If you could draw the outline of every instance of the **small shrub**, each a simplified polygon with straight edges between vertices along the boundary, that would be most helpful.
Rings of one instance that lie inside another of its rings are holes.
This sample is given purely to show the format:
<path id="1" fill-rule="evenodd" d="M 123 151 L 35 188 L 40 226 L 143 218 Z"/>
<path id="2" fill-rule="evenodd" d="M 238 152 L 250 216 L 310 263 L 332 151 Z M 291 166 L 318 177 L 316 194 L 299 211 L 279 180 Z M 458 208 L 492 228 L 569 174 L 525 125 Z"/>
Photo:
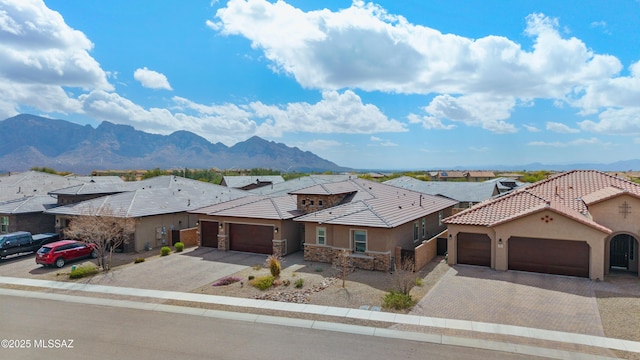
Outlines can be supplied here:
<path id="1" fill-rule="evenodd" d="M 304 282 L 302 278 L 300 278 L 295 281 L 295 287 L 298 288 L 302 288 L 303 286 L 303 282 Z"/>
<path id="2" fill-rule="evenodd" d="M 317 272 L 323 272 L 324 269 L 321 267 L 319 267 L 314 270 Z"/>
<path id="3" fill-rule="evenodd" d="M 281 266 L 279 258 L 275 255 L 271 255 L 266 259 L 266 264 L 269 269 L 271 274 L 274 278 L 278 278 L 280 274 L 281 270 Z"/>
<path id="4" fill-rule="evenodd" d="M 184 243 L 180 242 L 176 242 L 174 245 L 176 252 L 182 252 L 184 249 Z"/>
<path id="5" fill-rule="evenodd" d="M 93 265 L 84 265 L 86 266 L 81 266 L 77 267 L 74 269 L 72 269 L 69 275 L 70 280 L 71 279 L 75 279 L 93 275 L 97 274 L 99 272 L 98 268 Z"/>
<path id="6" fill-rule="evenodd" d="M 145 258 L 139 257 L 135 259 L 134 262 L 135 263 L 137 264 L 138 263 L 144 262 L 145 260 Z"/>
<path id="7" fill-rule="evenodd" d="M 251 285 L 263 291 L 273 286 L 274 278 L 274 277 L 270 275 L 266 275 L 266 276 L 259 277 L 254 279 L 250 282 Z"/>
<path id="8" fill-rule="evenodd" d="M 286 279 L 282 281 L 282 285 L 286 287 L 288 287 L 290 285 L 291 281 L 288 279 Z"/>
<path id="9" fill-rule="evenodd" d="M 255 277 L 254 275 L 249 275 L 248 278 L 249 281 L 253 280 Z"/>
<path id="10" fill-rule="evenodd" d="M 165 246 L 161 248 L 161 256 L 166 256 L 170 254 L 171 250 L 169 247 Z"/>
<path id="11" fill-rule="evenodd" d="M 214 286 L 223 286 L 228 285 L 241 281 L 242 279 L 238 277 L 228 276 L 223 278 L 222 278 L 211 285 Z"/>
<path id="12" fill-rule="evenodd" d="M 385 295 L 383 302 L 383 307 L 388 308 L 399 310 L 408 309 L 415 305 L 416 301 L 410 295 L 395 291 L 391 291 Z"/>
<path id="13" fill-rule="evenodd" d="M 418 277 L 415 280 L 415 285 L 418 286 L 423 286 L 424 284 L 424 280 L 422 278 Z"/>

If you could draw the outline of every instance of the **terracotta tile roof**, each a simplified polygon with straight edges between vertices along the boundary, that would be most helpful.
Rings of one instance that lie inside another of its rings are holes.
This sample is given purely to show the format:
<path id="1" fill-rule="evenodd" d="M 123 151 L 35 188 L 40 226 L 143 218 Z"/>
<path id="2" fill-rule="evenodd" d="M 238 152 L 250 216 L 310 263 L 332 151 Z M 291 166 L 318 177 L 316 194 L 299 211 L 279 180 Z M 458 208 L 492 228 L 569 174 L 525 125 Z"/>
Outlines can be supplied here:
<path id="1" fill-rule="evenodd" d="M 469 171 L 464 174 L 468 175 L 470 177 L 491 177 L 491 178 L 495 177 L 495 173 L 491 171 Z"/>
<path id="2" fill-rule="evenodd" d="M 611 232 L 608 228 L 598 224 L 592 220 L 588 211 L 587 202 L 591 203 L 615 196 L 621 191 L 640 197 L 640 185 L 626 180 L 597 171 L 576 170 L 561 174 L 516 190 L 511 193 L 496 199 L 486 201 L 471 208 L 448 218 L 443 221 L 450 224 L 493 226 L 546 209 L 559 213 L 605 232 Z"/>

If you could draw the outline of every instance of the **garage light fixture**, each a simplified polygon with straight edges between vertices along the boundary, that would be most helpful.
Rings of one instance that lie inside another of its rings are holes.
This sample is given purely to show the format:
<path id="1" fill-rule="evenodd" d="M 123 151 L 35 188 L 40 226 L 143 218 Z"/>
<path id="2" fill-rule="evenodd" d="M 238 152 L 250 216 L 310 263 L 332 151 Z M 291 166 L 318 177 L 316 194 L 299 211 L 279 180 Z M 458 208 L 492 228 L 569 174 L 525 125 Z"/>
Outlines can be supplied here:
<path id="1" fill-rule="evenodd" d="M 275 227 L 274 230 L 275 233 L 278 233 L 278 229 L 279 231 L 278 227 Z"/>
<path id="2" fill-rule="evenodd" d="M 219 223 L 219 229 L 222 230 L 223 228 L 223 224 L 221 223 Z"/>

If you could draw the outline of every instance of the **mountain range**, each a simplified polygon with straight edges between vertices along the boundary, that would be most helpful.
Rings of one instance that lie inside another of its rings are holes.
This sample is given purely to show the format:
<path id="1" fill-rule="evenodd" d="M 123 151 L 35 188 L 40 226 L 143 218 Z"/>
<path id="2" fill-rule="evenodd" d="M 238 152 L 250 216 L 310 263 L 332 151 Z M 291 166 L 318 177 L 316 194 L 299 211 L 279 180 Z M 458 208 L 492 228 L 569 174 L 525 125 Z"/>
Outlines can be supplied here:
<path id="1" fill-rule="evenodd" d="M 229 147 L 221 143 L 212 143 L 200 136 L 187 131 L 177 131 L 169 135 L 159 135 L 137 130 L 131 126 L 115 124 L 104 120 L 96 129 L 89 125 L 80 125 L 64 120 L 51 119 L 28 114 L 21 114 L 16 116 L 0 121 L 0 171 L 23 171 L 36 167 L 49 167 L 61 171 L 68 171 L 80 174 L 88 174 L 93 170 L 116 169 L 120 170 L 135 169 L 208 168 L 231 169 L 268 168 L 276 170 L 301 172 L 326 171 L 339 172 L 349 170 L 307 151 L 266 140 L 255 136 Z"/>

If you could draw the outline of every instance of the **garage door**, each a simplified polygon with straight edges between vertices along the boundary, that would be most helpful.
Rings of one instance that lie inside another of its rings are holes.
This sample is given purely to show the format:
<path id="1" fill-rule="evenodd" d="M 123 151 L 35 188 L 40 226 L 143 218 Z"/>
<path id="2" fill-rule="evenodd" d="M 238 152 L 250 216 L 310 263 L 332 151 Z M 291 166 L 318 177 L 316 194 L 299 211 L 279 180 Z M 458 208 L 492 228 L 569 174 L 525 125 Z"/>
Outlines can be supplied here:
<path id="1" fill-rule="evenodd" d="M 511 237 L 508 242 L 508 263 L 509 269 L 543 273 L 556 274 L 583 277 L 589 277 L 589 248 L 588 243 L 581 241 L 556 240 L 516 237 Z"/>
<path id="2" fill-rule="evenodd" d="M 463 233 L 458 233 L 457 238 L 457 264 L 465 264 L 485 266 L 491 266 L 491 239 L 485 234 Z"/>
<path id="3" fill-rule="evenodd" d="M 218 222 L 210 221 L 201 221 L 200 225 L 201 227 L 201 246 L 206 247 L 211 247 L 218 248 Z"/>
<path id="4" fill-rule="evenodd" d="M 273 241 L 274 228 L 271 226 L 236 224 L 230 224 L 230 249 L 238 251 L 266 254 L 272 254 L 273 250 L 272 239 Z"/>

